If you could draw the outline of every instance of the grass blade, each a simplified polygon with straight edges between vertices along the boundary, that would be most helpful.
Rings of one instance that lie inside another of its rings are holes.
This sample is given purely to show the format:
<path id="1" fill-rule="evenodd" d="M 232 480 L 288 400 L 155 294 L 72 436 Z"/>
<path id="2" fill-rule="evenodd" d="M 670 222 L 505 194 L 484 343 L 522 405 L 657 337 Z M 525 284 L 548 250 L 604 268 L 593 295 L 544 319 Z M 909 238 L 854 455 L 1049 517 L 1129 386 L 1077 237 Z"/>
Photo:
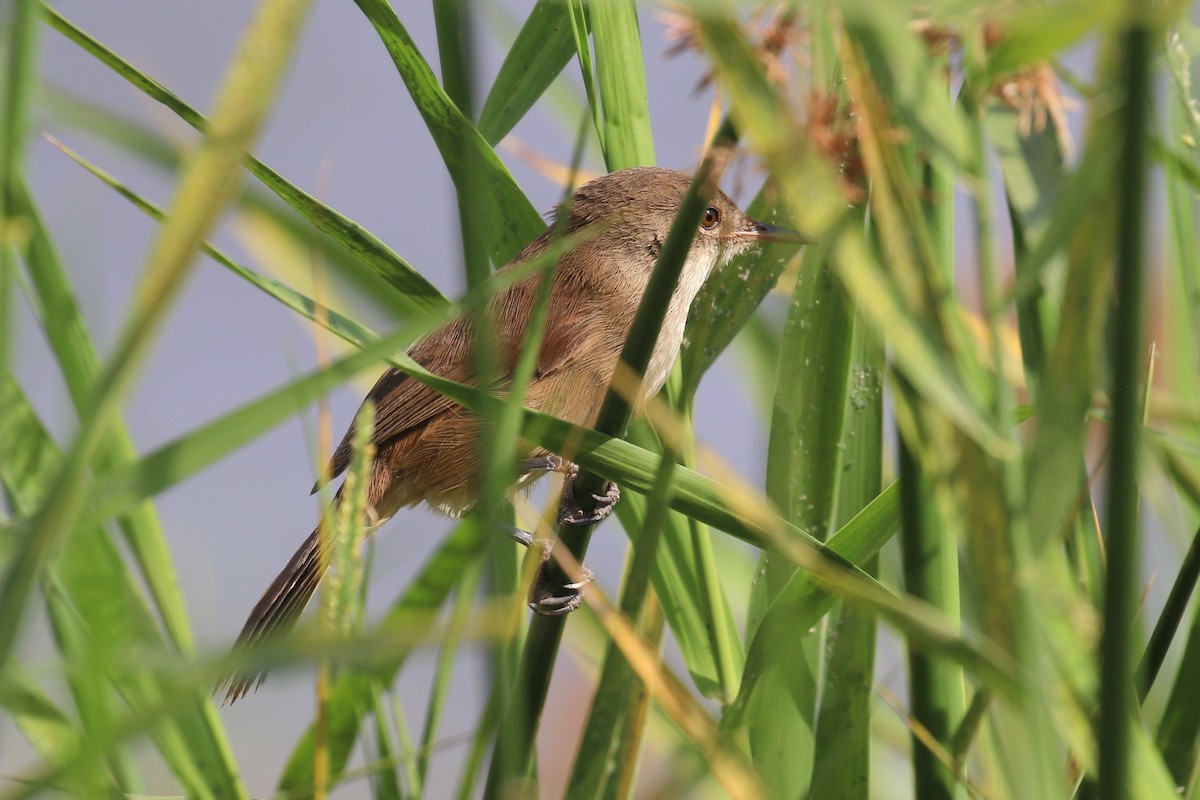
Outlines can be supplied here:
<path id="1" fill-rule="evenodd" d="M 823 541 L 833 522 L 837 472 L 828 468 L 837 461 L 841 442 L 852 328 L 849 299 L 830 271 L 825 253 L 811 247 L 804 256 L 780 346 L 767 459 L 766 494 L 784 518 Z M 757 708 L 748 732 L 752 756 L 766 783 L 778 795 L 811 783 L 823 632 L 818 630 L 805 636 L 804 657 L 791 661 L 792 669 L 768 671 L 748 702 Z M 796 572 L 796 566 L 776 552 L 763 552 L 752 591 L 747 639 L 754 639 L 758 622 Z M 768 653 L 766 658 L 778 661 L 778 657 Z"/>
<path id="2" fill-rule="evenodd" d="M 865 800 L 870 793 L 871 715 L 876 629 L 874 615 L 845 605 L 832 613 L 826 629 L 825 680 L 817 714 L 810 796 Z M 882 379 L 884 360 L 882 348 L 865 336 L 863 318 L 855 318 L 843 428 L 835 524 L 845 524 L 863 509 L 882 489 L 883 392 Z M 877 558 L 864 562 L 864 570 L 874 575 Z"/>
<path id="3" fill-rule="evenodd" d="M 604 145 L 605 162 L 610 171 L 656 163 L 650 124 L 644 63 L 636 6 L 633 0 L 609 0 L 587 6 L 592 28 L 599 99 L 603 110 L 604 128 L 600 138 Z"/>
<path id="4" fill-rule="evenodd" d="M 94 386 L 101 369 L 99 358 L 85 326 L 64 269 L 32 198 L 22 185 L 14 197 L 30 229 L 25 255 L 30 280 L 40 304 L 42 327 L 54 352 L 78 415 L 82 418 L 87 414 Z M 186 653 L 192 649 L 191 633 L 176 575 L 157 513 L 150 504 L 135 504 L 121 517 L 120 523 L 166 629 L 175 645 Z M 95 459 L 95 469 L 104 471 L 129 462 L 137 455 L 123 420 L 117 419 L 109 435 L 100 442 Z"/>
<path id="5" fill-rule="evenodd" d="M 251 156 L 246 156 L 247 169 L 314 226 L 332 237 L 398 290 L 412 312 L 435 309 L 445 304 L 445 298 L 422 276 L 368 231 L 296 187 L 266 165 Z M 165 106 L 197 130 L 207 131 L 212 123 L 159 83 L 138 70 L 48 6 L 42 5 L 42 13 L 48 24 L 149 97 Z"/>
<path id="6" fill-rule="evenodd" d="M 516 125 L 559 75 L 576 51 L 567 3 L 562 0 L 538 0 L 508 51 L 481 111 L 478 124 L 479 132 L 489 144 L 495 145 Z"/>
<path id="7" fill-rule="evenodd" d="M 430 131 L 461 197 L 471 193 L 472 187 L 480 187 L 474 197 L 480 217 L 477 222 L 487 250 L 495 265 L 505 264 L 545 228 L 542 220 L 494 152 L 477 130 L 445 93 L 399 19 L 386 0 L 355 0 L 380 36 Z"/>
<path id="8" fill-rule="evenodd" d="M 292 0 L 267 0 L 247 34 L 246 42 L 255 42 L 253 55 L 247 45 L 232 65 L 228 82 L 223 88 L 205 146 L 192 157 L 180 180 L 171 220 L 161 232 L 147 260 L 147 272 L 111 361 L 98 383 L 92 415 L 85 419 L 64 467 L 35 522 L 29 536 L 10 565 L 0 591 L 0 664 L 8 659 L 15 641 L 28 593 L 55 540 L 71 528 L 79 512 L 86 466 L 111 426 L 120 399 L 131 383 L 135 366 L 147 352 L 153 332 L 158 328 L 173 297 L 177 295 L 203 236 L 232 195 L 242 154 L 261 125 L 301 22 L 306 5 Z"/>
<path id="9" fill-rule="evenodd" d="M 424 624 L 431 625 L 437 612 L 460 577 L 462 564 L 472 559 L 479 551 L 484 533 L 468 520 L 458 526 L 412 581 L 381 623 L 384 628 L 393 620 L 404 620 L 410 624 L 415 620 L 427 620 Z M 327 721 L 327 734 L 330 742 L 329 773 L 333 786 L 346 767 L 365 715 L 370 708 L 374 682 L 390 684 L 413 650 L 405 645 L 387 654 L 386 658 L 371 667 L 370 674 L 349 673 L 338 676 L 331 689 L 329 703 L 330 715 Z M 294 798 L 310 797 L 314 783 L 313 760 L 315 732 L 310 726 L 294 747 L 278 784 L 278 790 Z"/>
<path id="10" fill-rule="evenodd" d="M 83 636 L 63 645 L 65 659 L 90 673 L 86 697 L 77 693 L 84 725 L 101 725 L 84 729 L 90 736 L 111 728 L 117 722 L 105 713 L 107 702 L 95 677 L 102 677 L 106 693 L 109 680 L 137 714 L 161 709 L 166 697 L 174 697 L 175 713 L 149 729 L 165 759 L 189 795 L 197 797 L 239 797 L 244 795 L 228 746 L 204 687 L 165 687 L 152 672 L 119 670 L 114 666 L 123 650 L 130 648 L 166 649 L 137 585 L 105 531 L 97 525 L 83 525 L 67 538 L 52 564 L 42 574 L 48 601 L 60 638 L 65 634 L 61 614 Z M 38 511 L 57 475 L 62 473 L 64 455 L 45 431 L 10 375 L 0 388 L 8 413 L 0 422 L 0 449 L 9 454 L 24 454 L 24 458 L 0 459 L 0 476 L 18 511 L 30 516 Z M 87 769 L 86 762 L 67 762 L 68 769 Z M 59 751 L 49 761 L 54 763 L 71 751 Z M 81 736 L 80 746 L 87 746 L 87 736 Z"/>
<path id="11" fill-rule="evenodd" d="M 28 107 L 33 88 L 37 82 L 35 57 L 38 32 L 35 0 L 18 0 L 12 5 L 7 27 L 6 74 L 0 86 L 0 376 L 9 373 L 14 329 L 10 305 L 10 291 L 13 275 L 13 246 L 20 243 L 21 218 L 14 206 L 16 193 L 24 165 L 28 119 Z"/>

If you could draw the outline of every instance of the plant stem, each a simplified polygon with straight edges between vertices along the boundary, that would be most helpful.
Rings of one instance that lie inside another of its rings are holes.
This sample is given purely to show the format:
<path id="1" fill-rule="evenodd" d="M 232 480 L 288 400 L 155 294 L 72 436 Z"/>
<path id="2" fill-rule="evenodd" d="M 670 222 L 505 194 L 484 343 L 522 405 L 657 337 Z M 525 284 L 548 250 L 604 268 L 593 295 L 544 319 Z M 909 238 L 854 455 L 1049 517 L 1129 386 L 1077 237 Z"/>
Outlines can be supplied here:
<path id="1" fill-rule="evenodd" d="M 1118 163 L 1117 242 L 1115 332 L 1111 338 L 1113 363 L 1111 449 L 1108 497 L 1107 574 L 1104 609 L 1104 628 L 1100 651 L 1100 711 L 1097 730 L 1099 775 L 1098 787 L 1101 800 L 1117 800 L 1128 795 L 1132 725 L 1133 618 L 1137 602 L 1138 504 L 1137 449 L 1142 416 L 1140 382 L 1143 358 L 1142 311 L 1144 283 L 1144 208 L 1146 188 L 1146 131 L 1150 110 L 1150 32 L 1134 9 L 1129 29 L 1124 33 L 1122 77 L 1124 127 Z"/>

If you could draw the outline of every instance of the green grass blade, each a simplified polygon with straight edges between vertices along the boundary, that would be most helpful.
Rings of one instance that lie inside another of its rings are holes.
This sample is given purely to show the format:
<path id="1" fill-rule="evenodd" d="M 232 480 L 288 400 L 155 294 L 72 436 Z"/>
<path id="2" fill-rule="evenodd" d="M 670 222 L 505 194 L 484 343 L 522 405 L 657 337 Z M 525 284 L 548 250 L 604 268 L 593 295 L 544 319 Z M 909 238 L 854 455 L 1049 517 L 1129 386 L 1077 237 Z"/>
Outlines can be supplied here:
<path id="1" fill-rule="evenodd" d="M 46 761 L 74 751 L 80 746 L 81 733 L 66 713 L 55 704 L 36 683 L 32 677 L 24 672 L 9 667 L 0 681 L 0 705 L 28 742 Z M 112 787 L 103 774 L 98 773 L 84 778 L 79 789 L 93 793 L 97 796 L 103 795 Z"/>
<path id="2" fill-rule="evenodd" d="M 988 85 L 997 78 L 1012 73 L 1029 64 L 1052 59 L 1058 54 L 1066 50 L 1093 31 L 1109 31 L 1122 22 L 1128 5 L 1117 0 L 1094 2 L 1087 0 L 1069 0 L 1047 6 L 1032 6 L 1025 8 L 1010 21 L 1003 39 L 989 56 L 986 73 L 980 76 L 982 85 Z"/>
<path id="3" fill-rule="evenodd" d="M 68 388 L 77 413 L 82 418 L 87 415 L 95 382 L 101 370 L 99 358 L 84 323 L 64 269 L 32 198 L 22 185 L 14 197 L 30 229 L 25 255 L 30 281 L 40 305 L 40 320 Z M 186 653 L 192 649 L 192 637 L 174 567 L 156 511 L 150 504 L 135 504 L 119 519 L 127 541 L 136 558 L 155 605 L 174 644 Z M 136 452 L 125 424 L 118 417 L 110 434 L 97 447 L 95 466 L 98 471 L 104 471 L 134 460 Z"/>
<path id="4" fill-rule="evenodd" d="M 1076 179 L 1064 191 L 1063 207 L 1068 203 L 1084 212 L 1077 223 L 1057 232 L 1052 221 L 1039 249 L 1065 248 L 1069 266 L 1063 281 L 1063 297 L 1071 300 L 1060 307 L 1057 336 L 1048 343 L 1048 357 L 1037 385 L 1054 388 L 1040 393 L 1037 405 L 1038 427 L 1027 460 L 1027 514 L 1035 547 L 1058 540 L 1073 518 L 1083 485 L 1081 466 L 1084 462 L 1084 420 L 1100 378 L 1098 366 L 1102 361 L 1104 316 L 1111 291 L 1105 271 L 1113 249 L 1111 218 L 1111 194 L 1103 193 L 1110 183 L 1100 182 L 1099 192 L 1079 191 L 1082 181 L 1098 174 L 1111 176 L 1114 142 L 1110 125 L 1095 126 Z"/>
<path id="5" fill-rule="evenodd" d="M 653 585 L 663 604 L 669 626 L 676 639 L 685 666 L 699 691 L 709 697 L 720 696 L 720 683 L 701 608 L 695 593 L 696 582 L 693 551 L 687 536 L 686 519 L 682 515 L 672 514 L 675 518 L 666 528 L 659 556 L 656 561 Z M 647 510 L 647 498 L 639 493 L 629 492 L 624 494 L 615 511 L 624 530 L 637 532 L 641 529 Z"/>
<path id="6" fill-rule="evenodd" d="M 8 669 L 0 682 L 0 705 L 45 762 L 54 764 L 66 761 L 83 746 L 81 733 L 75 729 L 72 721 L 45 696 L 28 675 Z M 54 789 L 62 795 L 76 797 L 112 798 L 117 800 L 126 796 L 116 788 L 106 765 L 92 762 L 87 769 L 77 769 L 55 783 Z"/>
<path id="7" fill-rule="evenodd" d="M 146 273 L 111 361 L 98 383 L 91 416 L 85 418 L 60 474 L 33 523 L 30 533 L 8 568 L 0 593 L 0 663 L 6 662 L 15 643 L 28 594 L 55 541 L 72 528 L 79 512 L 84 491 L 85 471 L 99 443 L 106 436 L 138 363 L 144 357 L 172 299 L 177 295 L 203 237 L 236 188 L 241 157 L 263 121 L 304 16 L 305 4 L 290 0 L 267 0 L 246 34 L 245 44 L 233 63 L 219 97 L 205 145 L 190 158 L 179 183 L 170 221 L 161 231 L 147 260 Z"/>
<path id="8" fill-rule="evenodd" d="M 1033 399 L 1038 398 L 1039 382 L 1045 369 L 1048 343 L 1056 339 L 1058 331 L 1058 311 L 1062 298 L 1059 286 L 1042 280 L 1042 270 L 1059 276 L 1065 268 L 1065 259 L 1060 251 L 1044 265 L 1034 265 L 1027 256 L 1046 240 L 1054 211 L 1061 208 L 1067 176 L 1057 128 L 1052 120 L 1042 129 L 1023 136 L 1019 131 L 1017 112 L 997 101 L 985 105 L 983 121 L 990 145 L 998 157 L 1013 233 L 1013 242 L 1017 279 L 1037 288 L 1016 296 L 1018 327 L 1026 378 Z"/>
<path id="9" fill-rule="evenodd" d="M 596 81 L 588 35 L 591 28 L 590 16 L 587 7 L 582 0 L 565 0 L 570 16 L 571 30 L 580 67 L 582 81 L 584 85 L 588 109 L 603 153 L 606 149 L 604 143 L 604 129 L 600 114 L 599 102 L 597 98 Z"/>
<path id="10" fill-rule="evenodd" d="M 481 111 L 478 124 L 479 132 L 489 144 L 495 145 L 509 132 L 551 85 L 576 52 L 567 3 L 562 0 L 538 0 L 508 51 Z"/>
<path id="11" fill-rule="evenodd" d="M 909 311 L 893 285 L 883 273 L 872 249 L 859 233 L 843 232 L 833 250 L 833 258 L 842 279 L 861 304 L 874 330 L 886 333 L 893 349 L 896 366 L 931 404 L 937 407 L 965 431 L 992 452 L 1007 453 L 1012 446 L 995 431 L 981 413 L 970 393 L 958 378 L 961 373 L 952 366 L 941 348 Z"/>
<path id="12" fill-rule="evenodd" d="M 69 620 L 86 639 L 65 644 L 63 654 L 81 669 L 94 669 L 111 681 L 135 712 L 159 708 L 172 690 L 159 684 L 154 675 L 139 671 L 116 671 L 106 674 L 106 656 L 115 661 L 125 648 L 150 647 L 162 650 L 164 646 L 139 590 L 117 550 L 102 527 L 84 524 L 70 536 L 44 574 L 51 611 L 79 617 Z M 198 797 L 244 796 L 222 729 L 204 687 L 174 688 L 175 703 L 187 698 L 173 717 L 150 729 L 164 758 L 190 795 Z M 30 515 L 46 502 L 46 493 L 61 470 L 64 456 L 41 425 L 16 384 L 8 377 L 0 390 L 9 413 L 0 423 L 0 448 L 7 453 L 24 457 L 0 460 L 0 477 L 20 512 Z M 102 726 L 82 730 L 83 738 L 98 736 L 115 721 L 89 713 L 108 700 L 77 696 L 83 707 L 82 722 Z M 56 627 L 60 639 L 66 633 L 60 622 Z M 101 691 L 93 680 L 89 691 Z"/>
<path id="13" fill-rule="evenodd" d="M 455 589 L 456 596 L 451 612 L 448 632 L 441 642 L 429 696 L 429 703 L 418 749 L 416 771 L 423 786 L 428 781 L 430 757 L 437 745 L 437 737 L 442 716 L 445 710 L 453 673 L 456 666 L 456 656 L 460 650 L 462 629 L 475 609 L 476 598 L 483 579 L 483 563 L 479 558 L 462 566 L 462 576 Z"/>
<path id="14" fill-rule="evenodd" d="M 297 411 L 367 367 L 371 366 L 412 341 L 413 332 L 407 328 L 373 342 L 345 357 L 266 394 L 160 447 L 134 463 L 114 469 L 98 480 L 91 492 L 90 511 L 97 518 L 104 519 L 187 478 L 294 415 Z"/>
<path id="15" fill-rule="evenodd" d="M 479 213 L 478 230 L 494 263 L 501 266 L 506 263 L 545 228 L 542 220 L 490 146 L 441 88 L 431 70 L 397 16 L 385 0 L 355 0 L 379 34 L 430 131 L 461 197 L 479 186 L 474 198 Z"/>
<path id="16" fill-rule="evenodd" d="M 343 276 L 357 288 L 359 301 L 377 306 L 390 316 L 403 318 L 412 315 L 416 309 L 411 301 L 337 239 L 319 229 L 260 185 L 247 186 L 239 199 L 243 215 L 258 227 L 264 226 L 258 219 L 263 216 L 301 249 L 315 253 L 330 270 Z M 126 153 L 171 175 L 178 169 L 183 152 L 179 145 L 152 127 L 143 125 L 101 105 L 60 90 L 49 89 L 46 99 L 49 127 L 65 126 L 107 143 Z"/>
<path id="17" fill-rule="evenodd" d="M 231 259 L 222 251 L 206 243 L 203 251 L 219 264 L 231 272 L 311 321 L 320 321 L 323 326 L 345 340 L 354 343 L 363 343 L 374 338 L 374 334 L 338 312 L 321 305 L 279 281 L 249 269 Z M 65 154 L 153 219 L 162 223 L 166 215 L 163 211 L 111 175 L 61 143 L 54 142 Z"/>
<path id="18" fill-rule="evenodd" d="M 87 563 L 81 571 L 89 582 L 86 586 L 76 579 L 73 587 L 62 579 L 62 573 L 77 565 L 79 556 L 86 554 L 86 548 L 75 548 L 74 552 L 64 552 L 59 560 L 67 569 L 60 569 L 59 563 L 49 565 L 42 581 L 42 590 L 54 639 L 64 663 L 70 666 L 65 677 L 84 731 L 94 732 L 109 729 L 121 705 L 118 693 L 113 691 L 103 666 L 103 650 L 112 642 L 120 641 L 122 631 L 112 631 L 110 609 L 122 609 L 122 603 L 113 604 L 98 615 L 90 609 L 82 611 L 76 609 L 77 596 L 93 602 L 107 603 L 109 589 L 114 586 L 131 588 L 125 565 L 119 557 L 99 562 L 108 569 L 96 569 L 94 563 Z M 106 755 L 105 762 L 113 789 L 128 792 L 144 791 L 144 783 L 137 770 L 129 747 L 117 743 Z M 152 621 L 141 595 L 135 591 L 131 593 L 137 611 L 148 621 Z M 104 555 L 117 556 L 105 536 L 102 545 L 109 549 Z M 145 627 L 152 639 L 156 638 L 152 624 Z M 72 597 L 71 588 L 82 589 Z M 92 624 L 99 615 L 101 624 Z"/>
<path id="19" fill-rule="evenodd" d="M 935 496 L 952 496 L 951 504 L 958 505 L 953 488 L 947 485 L 951 468 L 938 454 L 940 443 L 957 438 L 940 414 L 930 407 L 901 379 L 896 382 L 897 404 L 911 403 L 917 422 L 909 428 L 898 426 L 905 435 L 897 440 L 902 514 L 901 548 L 905 590 L 940 609 L 954 622 L 960 621 L 960 581 L 958 563 L 957 517 L 938 512 L 949 505 Z M 946 750 L 961 723 L 965 707 L 963 675 L 959 665 L 924 652 L 910 644 L 908 652 L 910 706 L 916 723 Z M 921 163 L 913 150 L 907 154 L 914 171 L 922 173 L 922 190 L 928 199 L 923 203 L 940 278 L 945 285 L 954 286 L 954 182 L 946 159 L 936 157 Z M 915 795 L 932 798 L 953 798 L 961 795 L 957 775 L 937 758 L 928 745 L 914 733 L 911 740 Z M 962 452 L 976 452 L 974 444 L 968 441 L 961 444 Z M 982 156 L 975 152 L 970 160 L 978 161 Z"/>
<path id="20" fill-rule="evenodd" d="M 849 299 L 830 271 L 824 253 L 811 247 L 804 255 L 781 342 L 768 446 L 766 494 L 784 518 L 823 541 L 832 525 L 837 473 L 828 467 L 839 459 L 852 330 Z M 747 732 L 753 759 L 768 786 L 778 795 L 811 783 L 823 632 L 806 635 L 803 658 L 792 661 L 793 670 L 770 671 L 757 686 L 759 705 Z M 795 573 L 797 567 L 780 554 L 766 550 L 761 557 L 752 593 L 747 638 L 753 639 L 758 622 Z"/>
<path id="21" fill-rule="evenodd" d="M 474 734 L 469 754 L 457 785 L 457 790 L 453 796 L 457 800 L 468 800 L 476 796 L 475 787 L 484 765 L 491 742 L 496 730 L 503 687 L 494 683 L 482 712 L 479 725 Z"/>
<path id="22" fill-rule="evenodd" d="M 1200 352 L 1200 253 L 1194 212 L 1195 199 L 1179 159 L 1160 159 L 1165 178 L 1167 229 L 1165 239 L 1165 307 L 1167 322 L 1164 381 L 1178 403 L 1194 405 L 1200 397 L 1200 378 L 1192 368 Z M 1144 702 L 1174 641 L 1200 572 L 1200 532 L 1196 532 L 1182 559 L 1174 583 L 1139 665 L 1139 698 Z M 1166 140 L 1186 142 L 1197 133 L 1196 104 L 1192 96 L 1191 57 L 1180 32 L 1170 34 L 1165 52 L 1175 88 L 1175 102 L 1168 102 Z M 1160 736 L 1159 745 L 1178 784 L 1188 781 L 1188 769 L 1195 758 L 1176 742 Z M 1187 493 L 1194 504 L 1200 498 L 1192 470 L 1173 452 L 1159 454 L 1181 491 Z M 1195 438 L 1198 425 L 1181 421 L 1175 424 L 1166 441 Z M 1174 704 L 1187 699 L 1173 696 L 1164 708 L 1162 724 L 1171 716 L 1171 727 L 1178 726 L 1182 712 Z M 1186 655 L 1193 643 L 1189 637 L 1183 647 Z M 1171 692 L 1182 691 L 1177 680 Z M 1147 442 L 1157 444 L 1156 437 Z"/>
<path id="23" fill-rule="evenodd" d="M 760 621 L 748 648 L 742 684 L 737 699 L 722 719 L 725 727 L 738 727 L 751 723 L 752 709 L 759 704 L 757 685 L 766 672 L 790 668 L 790 664 L 803 657 L 804 637 L 795 636 L 795 631 L 806 631 L 818 622 L 833 604 L 833 597 L 820 587 L 820 583 L 810 572 L 798 571 L 775 599 Z M 837 533 L 830 537 L 828 546 L 852 563 L 866 563 L 896 532 L 899 522 L 898 487 L 894 484 L 879 495 Z"/>
<path id="24" fill-rule="evenodd" d="M 374 728 L 374 744 L 368 751 L 372 797 L 376 800 L 402 800 L 405 796 L 401 787 L 398 766 L 407 760 L 403 751 L 399 749 L 393 733 L 389 727 L 382 692 L 376 691 L 372 698 L 372 720 Z M 420 796 L 420 784 L 415 784 L 413 791 L 413 796 Z M 374 764 L 369 762 L 373 758 Z"/>
<path id="25" fill-rule="evenodd" d="M 604 800 L 622 800 L 633 795 L 634 781 L 640 767 L 642 752 L 649 734 L 648 715 L 651 707 L 652 691 L 644 684 L 639 682 L 631 685 L 626 692 L 624 722 L 613 750 L 618 769 L 615 775 L 606 783 Z M 646 642 L 652 646 L 661 648 L 664 618 L 657 596 L 649 595 L 640 624 Z"/>
<path id="26" fill-rule="evenodd" d="M 864 800 L 870 796 L 871 716 L 876 630 L 875 618 L 870 614 L 844 605 L 831 616 L 826 629 L 825 679 L 818 709 L 810 796 Z M 856 318 L 854 325 L 839 464 L 839 479 L 835 524 L 844 524 L 861 511 L 882 490 L 883 424 L 882 414 L 884 355 L 881 346 L 866 337 L 863 318 Z M 876 558 L 864 562 L 864 570 L 873 575 Z"/>
<path id="27" fill-rule="evenodd" d="M 469 520 L 456 528 L 408 586 L 381 624 L 386 627 L 390 620 L 427 620 L 424 624 L 431 625 L 436 614 L 461 576 L 461 565 L 477 556 L 484 534 Z M 331 690 L 327 728 L 330 745 L 330 775 L 334 782 L 344 770 L 366 713 L 370 707 L 373 681 L 390 684 L 413 650 L 408 644 L 396 649 L 370 668 L 370 674 L 350 673 L 337 677 Z M 310 797 L 314 781 L 313 766 L 314 730 L 310 727 L 302 736 L 293 750 L 278 785 L 278 790 L 296 798 Z"/>
<path id="28" fill-rule="evenodd" d="M 21 219 L 14 206 L 15 196 L 24 166 L 28 121 L 28 107 L 33 90 L 37 82 L 36 63 L 38 29 L 35 0 L 17 0 L 10 7 L 7 23 L 5 76 L 0 83 L 0 375 L 8 374 L 10 366 L 14 327 L 10 298 L 13 275 L 13 246 L 20 243 Z"/>
<path id="29" fill-rule="evenodd" d="M 628 761 L 621 757 L 623 744 L 640 742 L 645 719 L 636 713 L 644 687 L 616 641 L 610 638 L 605 649 L 600 676 L 564 797 L 570 800 L 598 799 L 616 791 L 624 776 L 635 767 L 636 757 Z M 648 601 L 649 584 L 655 568 L 658 546 L 667 517 L 671 475 L 678 466 L 673 453 L 667 449 L 659 466 L 651 494 L 647 498 L 646 513 L 627 559 L 619 605 L 622 614 L 642 629 L 643 634 L 655 645 L 661 644 L 661 614 L 657 613 L 657 601 Z M 646 608 L 654 609 L 650 616 L 657 623 L 651 623 L 642 616 Z M 650 638 L 656 626 L 659 638 Z"/>
<path id="30" fill-rule="evenodd" d="M 631 0 L 608 0 L 587 6 L 592 27 L 598 92 L 604 120 L 603 140 L 605 161 L 609 171 L 656 163 L 648 109 L 645 70 L 636 4 Z"/>
<path id="31" fill-rule="evenodd" d="M 427 280 L 368 231 L 293 185 L 260 161 L 247 156 L 247 169 L 314 226 L 332 237 L 398 290 L 407 303 L 411 312 L 434 309 L 444 305 L 446 299 Z M 42 12 L 48 24 L 149 97 L 177 114 L 184 122 L 201 131 L 207 130 L 212 123 L 163 86 L 135 68 L 54 10 L 43 5 Z"/>
<path id="32" fill-rule="evenodd" d="M 435 0 L 433 7 L 438 40 L 439 63 L 446 95 L 466 120 L 474 120 L 473 74 L 474 68 L 474 37 L 466 2 L 462 0 Z M 463 266 L 467 287 L 476 287 L 491 274 L 487 250 L 479 229 L 479 220 L 487 214 L 487 203 L 481 198 L 486 186 L 474 169 L 465 173 L 465 180 L 457 183 L 457 201 Z M 468 142 L 465 138 L 459 140 L 456 161 L 469 161 Z"/>
<path id="33" fill-rule="evenodd" d="M 684 663 L 701 694 L 722 703 L 732 700 L 741 676 L 741 635 L 711 556 L 710 530 L 694 520 L 673 511 L 665 527 L 653 579 L 665 619 L 674 637 Z M 646 512 L 646 498 L 630 492 L 616 509 L 625 531 L 640 531 Z M 629 441 L 651 452 L 661 451 L 661 444 L 644 423 L 634 422 L 629 431 Z M 723 562 L 720 574 L 725 575 L 732 565 Z M 703 587 L 711 587 L 710 595 Z"/>
<path id="34" fill-rule="evenodd" d="M 1138 684 L 1137 689 L 1139 702 L 1144 702 L 1174 641 L 1185 612 L 1200 578 L 1200 529 L 1194 535 L 1188 549 L 1184 555 L 1162 612 L 1156 624 L 1137 667 Z"/>
<path id="35" fill-rule="evenodd" d="M 1185 645 L 1156 733 L 1157 746 L 1171 774 L 1178 785 L 1184 785 L 1191 780 L 1197 764 L 1197 738 L 1200 734 L 1200 682 L 1195 681 L 1195 676 L 1200 673 L 1200 611 L 1195 611 L 1186 634 Z"/>
<path id="36" fill-rule="evenodd" d="M 935 152 L 970 172 L 977 172 L 969 132 L 961 113 L 954 105 L 947 90 L 945 64 L 938 63 L 916 31 L 906 31 L 904 7 L 890 4 L 871 4 L 848 8 L 844 18 L 846 32 L 856 46 L 861 48 L 871 67 L 871 74 L 902 124 L 920 138 L 923 147 L 927 142 Z"/>

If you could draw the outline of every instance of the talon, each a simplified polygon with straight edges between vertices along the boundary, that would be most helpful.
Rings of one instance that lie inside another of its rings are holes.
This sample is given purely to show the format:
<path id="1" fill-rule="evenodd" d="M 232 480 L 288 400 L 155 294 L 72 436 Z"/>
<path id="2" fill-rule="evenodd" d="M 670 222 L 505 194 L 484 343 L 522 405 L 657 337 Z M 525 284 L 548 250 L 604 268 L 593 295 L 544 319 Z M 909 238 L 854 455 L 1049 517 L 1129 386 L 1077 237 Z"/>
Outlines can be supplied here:
<path id="1" fill-rule="evenodd" d="M 594 573 L 585 565 L 580 565 L 580 580 L 576 582 L 565 584 L 563 588 L 580 591 L 595 580 Z"/>
<path id="2" fill-rule="evenodd" d="M 542 616 L 552 617 L 565 615 L 579 608 L 582 603 L 582 593 L 573 593 L 572 594 L 555 597 L 538 597 L 530 601 L 528 605 L 536 613 Z"/>
<path id="3" fill-rule="evenodd" d="M 504 532 L 507 536 L 528 549 L 544 542 L 531 533 L 522 529 L 515 527 L 509 526 L 504 528 Z"/>

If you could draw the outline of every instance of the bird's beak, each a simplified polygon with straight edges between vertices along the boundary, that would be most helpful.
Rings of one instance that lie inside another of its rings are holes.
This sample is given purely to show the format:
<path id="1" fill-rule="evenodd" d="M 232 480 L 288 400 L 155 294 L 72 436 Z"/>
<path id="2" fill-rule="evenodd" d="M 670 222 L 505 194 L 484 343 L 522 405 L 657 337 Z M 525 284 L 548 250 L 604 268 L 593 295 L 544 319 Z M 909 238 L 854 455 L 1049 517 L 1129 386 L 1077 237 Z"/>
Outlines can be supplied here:
<path id="1" fill-rule="evenodd" d="M 767 242 L 801 244 L 811 244 L 812 240 L 797 231 L 752 220 L 751 226 L 742 235 L 757 242 Z"/>

